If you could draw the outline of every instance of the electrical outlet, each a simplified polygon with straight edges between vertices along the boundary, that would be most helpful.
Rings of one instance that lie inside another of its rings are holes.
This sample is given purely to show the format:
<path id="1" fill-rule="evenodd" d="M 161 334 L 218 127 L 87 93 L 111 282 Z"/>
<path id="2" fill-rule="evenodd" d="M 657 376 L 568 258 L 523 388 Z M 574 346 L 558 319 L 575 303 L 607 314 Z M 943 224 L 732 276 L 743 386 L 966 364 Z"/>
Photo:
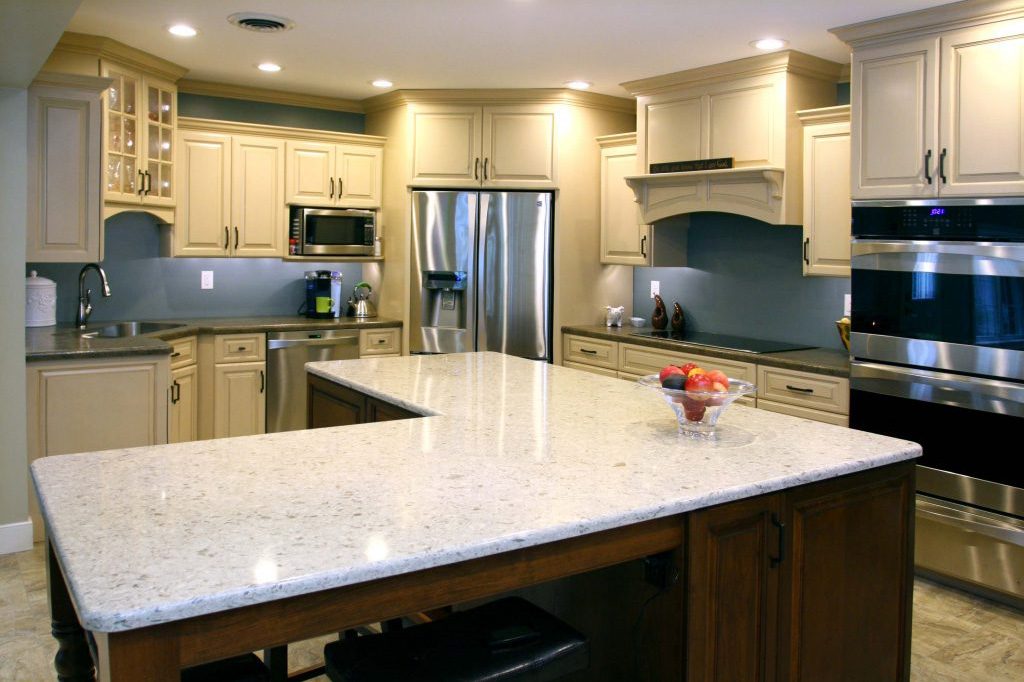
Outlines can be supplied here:
<path id="1" fill-rule="evenodd" d="M 214 287 L 214 275 L 213 271 L 205 271 L 201 271 L 201 289 L 206 290 L 212 290 Z"/>
<path id="2" fill-rule="evenodd" d="M 844 316 L 850 317 L 851 313 L 851 298 L 852 298 L 851 294 L 844 294 Z"/>
<path id="3" fill-rule="evenodd" d="M 652 280 L 650 288 L 650 298 L 653 299 L 656 295 L 660 295 L 660 281 Z"/>

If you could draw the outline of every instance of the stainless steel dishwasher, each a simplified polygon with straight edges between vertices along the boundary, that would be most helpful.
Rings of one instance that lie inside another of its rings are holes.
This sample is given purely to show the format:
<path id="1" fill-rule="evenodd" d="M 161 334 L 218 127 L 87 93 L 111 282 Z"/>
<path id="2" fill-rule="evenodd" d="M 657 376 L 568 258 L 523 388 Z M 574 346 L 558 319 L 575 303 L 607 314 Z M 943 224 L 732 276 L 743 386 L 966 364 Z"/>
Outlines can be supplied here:
<path id="1" fill-rule="evenodd" d="M 355 330 L 302 330 L 300 331 L 272 332 L 267 334 L 267 370 L 268 382 L 266 400 L 266 429 L 268 433 L 304 429 L 306 425 L 306 399 L 307 383 L 305 366 L 308 362 L 359 358 L 359 332 Z"/>

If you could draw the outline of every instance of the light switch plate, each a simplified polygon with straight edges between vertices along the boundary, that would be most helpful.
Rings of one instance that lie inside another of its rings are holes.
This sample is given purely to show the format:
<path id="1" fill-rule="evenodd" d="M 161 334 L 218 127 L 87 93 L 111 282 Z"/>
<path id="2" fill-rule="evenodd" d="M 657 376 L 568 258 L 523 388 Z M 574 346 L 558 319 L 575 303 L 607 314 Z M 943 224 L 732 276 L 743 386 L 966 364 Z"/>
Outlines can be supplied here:
<path id="1" fill-rule="evenodd" d="M 214 275 L 213 271 L 201 271 L 201 289 L 205 290 L 214 288 Z"/>
<path id="2" fill-rule="evenodd" d="M 650 298 L 653 299 L 656 295 L 660 295 L 660 281 L 652 280 L 650 288 Z"/>
<path id="3" fill-rule="evenodd" d="M 851 298 L 852 298 L 851 294 L 844 294 L 844 316 L 851 316 Z"/>

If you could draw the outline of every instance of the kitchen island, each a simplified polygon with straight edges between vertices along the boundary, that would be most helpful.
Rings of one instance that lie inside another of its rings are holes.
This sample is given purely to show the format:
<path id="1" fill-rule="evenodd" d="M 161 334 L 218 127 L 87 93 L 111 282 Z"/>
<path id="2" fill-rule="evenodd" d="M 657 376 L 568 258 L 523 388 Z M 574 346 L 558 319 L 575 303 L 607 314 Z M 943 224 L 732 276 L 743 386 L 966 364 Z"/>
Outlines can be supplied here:
<path id="1" fill-rule="evenodd" d="M 882 669 L 889 680 L 904 677 L 908 668 L 911 579 L 913 460 L 921 451 L 912 443 L 734 405 L 723 417 L 721 442 L 695 442 L 677 434 L 674 417 L 657 394 L 641 386 L 492 352 L 312 363 L 306 367 L 313 376 L 424 418 L 45 458 L 31 467 L 52 544 L 50 581 L 55 630 L 67 660 L 86 659 L 75 619 L 94 635 L 102 679 L 176 680 L 179 668 L 414 612 L 496 595 L 507 591 L 654 555 L 664 555 L 670 568 L 656 615 L 659 677 L 706 679 L 730 671 L 800 670 L 799 677 L 823 668 L 844 679 Z M 754 648 L 721 645 L 726 632 L 736 641 L 753 636 Z M 734 608 L 749 602 L 746 615 Z"/>

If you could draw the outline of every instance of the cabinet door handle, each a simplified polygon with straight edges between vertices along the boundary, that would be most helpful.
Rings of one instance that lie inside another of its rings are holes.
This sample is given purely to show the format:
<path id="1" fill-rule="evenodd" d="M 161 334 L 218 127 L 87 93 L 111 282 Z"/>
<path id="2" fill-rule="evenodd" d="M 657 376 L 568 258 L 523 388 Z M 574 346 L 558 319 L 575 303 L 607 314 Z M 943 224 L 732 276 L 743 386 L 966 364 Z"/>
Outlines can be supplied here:
<path id="1" fill-rule="evenodd" d="M 940 178 L 943 184 L 947 184 L 947 179 L 944 166 L 947 153 L 947 149 L 943 148 L 940 154 L 939 167 L 939 172 Z"/>
<path id="2" fill-rule="evenodd" d="M 234 244 L 234 249 L 237 251 L 239 244 L 239 230 L 237 226 L 235 226 L 234 229 L 234 237 L 235 235 Z"/>
<path id="3" fill-rule="evenodd" d="M 263 370 L 260 370 L 260 378 L 261 382 L 260 387 L 260 394 L 264 393 L 265 389 L 265 374 Z"/>
<path id="4" fill-rule="evenodd" d="M 805 264 L 809 265 L 809 255 L 808 257 L 809 249 L 809 244 L 810 238 L 808 237 L 804 239 L 803 248 L 803 259 Z"/>
<path id="5" fill-rule="evenodd" d="M 180 400 L 180 383 L 174 380 L 171 386 L 171 400 L 172 404 L 177 404 Z"/>
<path id="6" fill-rule="evenodd" d="M 647 238 L 647 235 L 642 235 L 640 243 L 640 248 L 641 256 L 645 258 L 648 256 L 645 250 L 645 246 Z"/>
<path id="7" fill-rule="evenodd" d="M 483 179 L 486 181 L 488 178 L 488 174 L 489 158 L 485 158 L 484 160 L 483 173 Z"/>
<path id="8" fill-rule="evenodd" d="M 146 194 L 148 195 L 152 193 L 152 177 L 151 173 L 147 169 L 146 174 Z"/>
<path id="9" fill-rule="evenodd" d="M 594 350 L 585 348 L 580 348 L 580 352 L 587 354 L 596 355 L 598 351 Z"/>
<path id="10" fill-rule="evenodd" d="M 338 186 L 337 197 L 340 201 L 343 195 L 343 180 L 339 176 L 338 181 Z"/>
<path id="11" fill-rule="evenodd" d="M 479 181 L 479 172 L 480 158 L 476 156 L 474 164 L 474 179 Z"/>
<path id="12" fill-rule="evenodd" d="M 334 178 L 330 176 L 330 198 L 334 199 Z"/>
<path id="13" fill-rule="evenodd" d="M 138 171 L 139 177 L 138 189 L 137 192 L 140 196 L 144 194 L 145 190 L 145 172 L 141 170 Z"/>
<path id="14" fill-rule="evenodd" d="M 930 186 L 933 182 L 933 178 L 930 173 L 930 163 L 932 155 L 932 150 L 928 149 L 925 155 L 924 166 L 925 179 Z"/>
<path id="15" fill-rule="evenodd" d="M 774 568 L 780 565 L 784 558 L 784 549 L 785 525 L 774 512 L 771 516 L 771 522 L 777 531 L 777 554 L 774 556 L 770 556 L 770 566 Z"/>
<path id="16" fill-rule="evenodd" d="M 815 390 L 813 388 L 809 388 L 797 387 L 788 384 L 785 386 L 787 390 L 808 394 L 812 394 Z"/>
<path id="17" fill-rule="evenodd" d="M 224 250 L 228 250 L 230 243 L 230 231 L 228 226 L 225 226 L 225 241 Z"/>

